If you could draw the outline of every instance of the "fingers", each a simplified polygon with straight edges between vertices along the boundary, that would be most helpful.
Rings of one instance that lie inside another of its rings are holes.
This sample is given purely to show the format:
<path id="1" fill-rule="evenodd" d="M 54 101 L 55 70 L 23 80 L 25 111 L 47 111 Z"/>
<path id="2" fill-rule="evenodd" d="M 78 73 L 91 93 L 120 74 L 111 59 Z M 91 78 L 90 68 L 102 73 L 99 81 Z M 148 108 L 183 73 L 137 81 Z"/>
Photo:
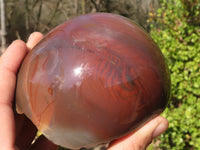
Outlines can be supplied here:
<path id="1" fill-rule="evenodd" d="M 15 130 L 15 124 L 13 111 L 12 106 L 16 83 L 16 75 L 21 64 L 24 58 L 28 51 L 27 45 L 28 45 L 29 49 L 33 47 L 42 37 L 43 36 L 39 33 L 34 33 L 27 44 L 23 42 L 24 41 L 18 40 L 14 41 L 7 49 L 2 55 L 0 58 L 0 126 L 1 124 L 0 133 L 0 150 L 14 150 Z"/>
<path id="2" fill-rule="evenodd" d="M 135 132 L 121 139 L 115 141 L 110 145 L 108 150 L 142 150 L 146 149 L 147 146 L 151 143 L 152 139 L 158 136 L 164 132 L 168 127 L 168 122 L 164 117 L 158 116 L 146 124 L 141 128 Z"/>
<path id="3" fill-rule="evenodd" d="M 2 55 L 0 58 L 0 126 L 1 124 L 0 133 L 0 143 L 1 147 L 0 150 L 2 150 L 2 148 L 9 150 L 14 149 L 14 139 L 15 135 L 14 128 L 14 117 L 12 107 L 12 102 L 14 94 L 16 81 L 16 74 L 21 63 L 23 59 L 27 52 L 27 48 L 25 43 L 23 41 L 17 40 L 12 43 Z"/>
<path id="4" fill-rule="evenodd" d="M 54 144 L 47 139 L 46 139 L 43 135 L 39 137 L 31 147 L 29 150 L 57 150 L 58 148 L 58 146 Z"/>
<path id="5" fill-rule="evenodd" d="M 7 49 L 2 55 L 0 58 L 0 65 L 1 69 L 3 69 L 4 70 L 0 70 L 2 74 L 3 73 L 6 72 L 6 75 L 10 74 L 14 74 L 14 75 L 16 74 L 21 63 L 23 59 L 27 52 L 27 48 L 25 43 L 23 41 L 19 40 L 15 40 Z"/>
<path id="6" fill-rule="evenodd" d="M 39 32 L 35 32 L 31 34 L 28 39 L 27 43 L 27 47 L 30 49 L 31 49 L 43 38 L 43 34 L 42 34 Z"/>

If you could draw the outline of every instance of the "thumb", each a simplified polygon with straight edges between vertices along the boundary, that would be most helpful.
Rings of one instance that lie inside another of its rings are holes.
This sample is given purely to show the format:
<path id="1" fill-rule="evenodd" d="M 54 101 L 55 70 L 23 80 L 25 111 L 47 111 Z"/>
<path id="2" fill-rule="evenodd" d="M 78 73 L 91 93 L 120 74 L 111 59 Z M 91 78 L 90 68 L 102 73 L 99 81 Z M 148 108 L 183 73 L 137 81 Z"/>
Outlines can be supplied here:
<path id="1" fill-rule="evenodd" d="M 108 150 L 143 150 L 151 143 L 153 139 L 163 133 L 168 127 L 168 120 L 161 116 L 158 116 L 147 123 L 142 127 L 133 133 L 130 134 L 122 138 L 115 141 L 110 145 Z"/>

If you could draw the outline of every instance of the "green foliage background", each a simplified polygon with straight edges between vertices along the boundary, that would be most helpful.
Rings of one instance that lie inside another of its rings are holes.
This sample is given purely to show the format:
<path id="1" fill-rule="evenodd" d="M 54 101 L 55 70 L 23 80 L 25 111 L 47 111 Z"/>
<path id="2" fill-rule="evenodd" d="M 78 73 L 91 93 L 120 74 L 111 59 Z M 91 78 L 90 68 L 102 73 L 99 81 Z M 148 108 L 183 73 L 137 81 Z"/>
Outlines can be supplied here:
<path id="1" fill-rule="evenodd" d="M 181 150 L 200 150 L 200 0 L 161 0 L 161 7 L 157 11 L 153 10 L 150 14 L 149 22 L 152 23 L 151 30 L 151 35 L 161 49 L 167 60 L 171 74 L 171 80 L 172 84 L 171 93 L 171 100 L 167 109 L 164 111 L 163 116 L 167 118 L 170 124 L 168 130 L 164 134 L 160 136 L 156 141 L 160 143 L 158 147 L 162 149 Z"/>

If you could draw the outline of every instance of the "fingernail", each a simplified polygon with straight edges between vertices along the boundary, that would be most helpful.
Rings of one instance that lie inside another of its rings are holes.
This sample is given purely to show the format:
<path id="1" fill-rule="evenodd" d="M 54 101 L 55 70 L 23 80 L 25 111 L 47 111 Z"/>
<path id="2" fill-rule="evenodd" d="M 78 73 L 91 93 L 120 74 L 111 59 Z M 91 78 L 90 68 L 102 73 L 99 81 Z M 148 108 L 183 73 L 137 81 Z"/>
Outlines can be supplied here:
<path id="1" fill-rule="evenodd" d="M 30 35 L 27 41 L 27 47 L 30 49 L 34 48 L 33 47 L 33 40 L 34 34 L 33 33 L 31 34 Z"/>
<path id="2" fill-rule="evenodd" d="M 28 43 L 30 41 L 33 35 L 33 33 L 31 34 L 30 35 L 27 41 Z"/>
<path id="3" fill-rule="evenodd" d="M 154 138 L 160 135 L 166 130 L 168 126 L 164 123 L 160 123 L 153 132 L 152 137 Z"/>

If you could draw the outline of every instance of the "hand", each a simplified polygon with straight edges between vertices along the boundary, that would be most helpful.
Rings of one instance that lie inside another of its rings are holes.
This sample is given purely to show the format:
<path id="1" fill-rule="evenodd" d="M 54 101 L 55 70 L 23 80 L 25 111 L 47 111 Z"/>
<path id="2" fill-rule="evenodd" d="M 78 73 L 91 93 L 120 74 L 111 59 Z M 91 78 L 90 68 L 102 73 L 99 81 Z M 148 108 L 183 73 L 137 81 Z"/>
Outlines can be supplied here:
<path id="1" fill-rule="evenodd" d="M 109 147 L 108 150 L 145 150 L 150 143 L 151 143 L 153 139 L 162 134 L 168 127 L 168 120 L 161 116 L 158 116 L 147 123 L 136 131 L 122 138 L 112 142 Z"/>
<path id="2" fill-rule="evenodd" d="M 51 150 L 56 150 L 57 146 L 48 141 L 43 135 L 33 145 L 31 144 L 37 132 L 36 128 L 24 115 L 14 114 L 13 109 L 13 102 L 16 83 L 16 75 L 24 57 L 31 48 L 34 47 L 43 36 L 41 33 L 36 32 L 36 33 L 31 34 L 27 43 L 25 43 L 21 40 L 17 40 L 12 43 L 2 55 L 0 58 L 0 150 L 27 150 L 27 149 L 31 150 L 35 149 L 36 150 L 42 150 L 46 149 Z"/>
<path id="3" fill-rule="evenodd" d="M 23 59 L 29 50 L 33 48 L 43 36 L 41 33 L 36 32 L 36 33 L 31 34 L 27 43 L 25 43 L 21 40 L 17 40 L 12 43 L 2 55 L 0 58 L 0 126 L 1 124 L 0 133 L 0 150 L 28 150 L 26 149 L 33 150 L 42 150 L 46 149 L 51 150 L 55 150 L 59 147 L 49 141 L 43 136 L 39 137 L 33 145 L 32 142 L 37 132 L 36 128 L 31 122 L 28 118 L 23 115 L 15 114 L 13 111 L 13 102 L 16 83 L 16 75 L 21 64 Z M 151 143 L 152 139 L 164 132 L 168 126 L 168 122 L 164 117 L 158 116 L 152 120 L 136 131 L 126 136 L 111 143 L 108 149 L 111 150 L 143 150 Z"/>

